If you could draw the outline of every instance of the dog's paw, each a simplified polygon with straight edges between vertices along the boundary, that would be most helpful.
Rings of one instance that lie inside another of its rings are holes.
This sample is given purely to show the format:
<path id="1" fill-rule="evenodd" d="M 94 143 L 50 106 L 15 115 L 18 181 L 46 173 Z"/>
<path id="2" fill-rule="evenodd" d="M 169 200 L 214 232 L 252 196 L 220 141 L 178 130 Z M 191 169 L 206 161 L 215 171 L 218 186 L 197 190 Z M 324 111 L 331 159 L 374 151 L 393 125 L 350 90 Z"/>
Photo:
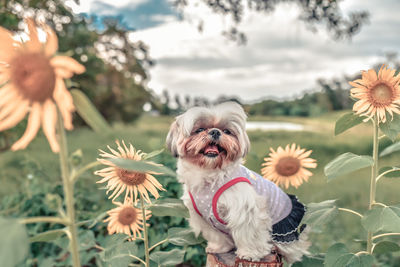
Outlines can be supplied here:
<path id="1" fill-rule="evenodd" d="M 221 244 L 219 243 L 211 243 L 209 242 L 206 248 L 206 253 L 216 254 L 221 253 L 225 253 L 230 251 L 234 248 L 233 245 L 232 245 L 228 243 Z"/>

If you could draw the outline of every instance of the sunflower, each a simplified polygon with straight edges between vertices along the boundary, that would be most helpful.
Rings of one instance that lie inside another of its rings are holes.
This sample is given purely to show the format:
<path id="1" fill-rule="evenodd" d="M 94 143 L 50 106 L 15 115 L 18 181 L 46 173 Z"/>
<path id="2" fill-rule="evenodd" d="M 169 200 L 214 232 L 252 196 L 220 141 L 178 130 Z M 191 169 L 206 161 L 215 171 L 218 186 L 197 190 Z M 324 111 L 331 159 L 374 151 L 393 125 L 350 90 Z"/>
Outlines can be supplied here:
<path id="1" fill-rule="evenodd" d="M 274 182 L 279 185 L 284 185 L 286 189 L 291 185 L 297 188 L 297 187 L 303 183 L 303 181 L 308 181 L 308 178 L 313 174 L 308 170 L 304 168 L 316 168 L 317 164 L 315 159 L 309 158 L 307 157 L 311 154 L 312 150 L 307 151 L 304 149 L 302 149 L 294 143 L 291 146 L 287 145 L 285 149 L 278 147 L 276 151 L 270 148 L 271 153 L 269 153 L 269 157 L 264 159 L 265 161 L 261 166 L 266 166 L 260 170 L 264 178 L 266 178 Z"/>
<path id="2" fill-rule="evenodd" d="M 382 66 L 377 74 L 375 70 L 371 69 L 367 71 L 362 71 L 362 79 L 357 79 L 349 83 L 353 88 L 351 90 L 351 96 L 359 100 L 354 104 L 353 109 L 358 115 L 371 117 L 375 115 L 378 123 L 382 122 L 386 122 L 386 111 L 393 117 L 393 113 L 400 114 L 400 88 L 399 90 L 400 75 L 395 76 L 395 70 L 389 69 L 383 65 Z"/>
<path id="3" fill-rule="evenodd" d="M 117 207 L 106 212 L 110 216 L 103 221 L 108 223 L 107 230 L 110 235 L 116 233 L 124 233 L 130 236 L 132 240 L 142 236 L 140 232 L 143 228 L 144 221 L 148 220 L 151 216 L 151 212 L 146 209 L 146 217 L 144 220 L 141 210 L 134 207 L 132 200 L 126 199 L 123 204 L 119 202 L 113 202 L 119 207 Z"/>
<path id="4" fill-rule="evenodd" d="M 29 40 L 22 42 L 14 40 L 12 33 L 0 26 L 0 131 L 14 127 L 29 113 L 27 128 L 22 136 L 10 149 L 15 150 L 24 149 L 35 137 L 41 125 L 53 152 L 59 152 L 59 145 L 56 138 L 55 127 L 58 118 L 57 111 L 57 105 L 63 118 L 65 128 L 69 130 L 73 129 L 72 120 L 72 113 L 75 109 L 72 97 L 65 85 L 63 79 L 71 78 L 74 73 L 80 74 L 85 71 L 85 67 L 70 57 L 64 56 L 54 56 L 58 48 L 58 40 L 54 31 L 47 24 L 40 25 L 46 34 L 46 42 L 40 42 L 38 36 L 37 25 L 33 19 L 29 18 L 25 20 L 29 32 Z"/>
<path id="5" fill-rule="evenodd" d="M 119 141 L 116 141 L 118 152 L 109 146 L 108 147 L 112 154 L 106 152 L 100 149 L 100 156 L 103 157 L 97 160 L 108 167 L 97 171 L 94 173 L 104 178 L 96 183 L 103 183 L 107 182 L 107 195 L 110 191 L 114 191 L 109 197 L 115 199 L 125 191 L 125 199 L 128 197 L 136 201 L 138 191 L 142 197 L 143 196 L 144 200 L 149 203 L 151 202 L 147 190 L 157 199 L 159 196 L 158 190 L 166 191 L 162 186 L 151 174 L 156 174 L 151 172 L 145 173 L 125 170 L 118 167 L 106 158 L 125 158 L 140 161 L 145 153 L 142 153 L 139 149 L 137 152 L 131 143 L 128 148 L 123 140 L 122 142 L 123 148 Z"/>

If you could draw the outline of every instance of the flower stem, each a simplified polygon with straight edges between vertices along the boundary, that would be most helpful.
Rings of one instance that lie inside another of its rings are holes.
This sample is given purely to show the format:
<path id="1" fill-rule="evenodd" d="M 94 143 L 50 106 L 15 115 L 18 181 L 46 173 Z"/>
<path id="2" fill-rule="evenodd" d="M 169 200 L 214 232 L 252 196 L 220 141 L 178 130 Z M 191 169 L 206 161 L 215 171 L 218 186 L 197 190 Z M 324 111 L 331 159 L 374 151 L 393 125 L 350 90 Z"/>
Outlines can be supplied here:
<path id="1" fill-rule="evenodd" d="M 96 161 L 94 162 L 92 162 L 84 166 L 78 170 L 73 172 L 71 175 L 70 179 L 72 183 L 76 183 L 75 182 L 79 177 L 81 175 L 86 171 L 97 166 L 101 164 L 100 162 Z"/>
<path id="2" fill-rule="evenodd" d="M 392 169 L 391 169 L 382 173 L 378 176 L 377 175 L 376 182 L 377 182 L 385 175 L 392 172 L 399 171 L 399 168 L 394 168 Z"/>
<path id="3" fill-rule="evenodd" d="M 138 257 L 134 255 L 129 255 L 129 256 L 138 261 L 141 262 L 141 263 L 146 265 L 147 263 Z"/>
<path id="4" fill-rule="evenodd" d="M 144 228 L 144 236 L 145 254 L 145 267 L 149 267 L 150 266 L 149 261 L 150 257 L 149 256 L 149 246 L 148 237 L 147 224 L 146 215 L 146 211 L 142 195 L 140 194 L 139 193 L 140 197 L 141 207 L 143 219 L 144 221 L 143 230 Z"/>
<path id="5" fill-rule="evenodd" d="M 369 206 L 369 210 L 371 210 L 375 202 L 376 186 L 377 179 L 378 161 L 378 148 L 379 144 L 378 133 L 378 127 L 376 117 L 372 120 L 373 122 L 373 164 L 371 170 L 370 194 Z M 370 255 L 372 252 L 372 246 L 373 248 L 372 239 L 372 232 L 368 230 L 367 243 L 367 251 Z"/>
<path id="6" fill-rule="evenodd" d="M 339 211 L 342 211 L 350 213 L 360 217 L 360 218 L 364 218 L 362 217 L 364 216 L 359 213 L 353 210 L 344 208 L 338 208 Z"/>
<path id="7" fill-rule="evenodd" d="M 150 247 L 149 251 L 153 250 L 153 249 L 162 244 L 169 241 L 168 239 L 169 238 L 165 239 L 155 244 L 151 247 Z"/>
<path id="8" fill-rule="evenodd" d="M 383 237 L 390 236 L 400 236 L 400 233 L 386 233 L 378 235 L 372 237 L 373 240 Z"/>
<path id="9" fill-rule="evenodd" d="M 77 231 L 75 223 L 74 195 L 73 184 L 70 178 L 68 159 L 68 151 L 66 137 L 61 114 L 58 111 L 58 117 L 57 128 L 59 135 L 60 150 L 59 154 L 63 186 L 67 215 L 69 222 L 68 227 L 70 234 L 70 252 L 72 256 L 73 267 L 80 267 L 80 263 L 78 246 Z"/>

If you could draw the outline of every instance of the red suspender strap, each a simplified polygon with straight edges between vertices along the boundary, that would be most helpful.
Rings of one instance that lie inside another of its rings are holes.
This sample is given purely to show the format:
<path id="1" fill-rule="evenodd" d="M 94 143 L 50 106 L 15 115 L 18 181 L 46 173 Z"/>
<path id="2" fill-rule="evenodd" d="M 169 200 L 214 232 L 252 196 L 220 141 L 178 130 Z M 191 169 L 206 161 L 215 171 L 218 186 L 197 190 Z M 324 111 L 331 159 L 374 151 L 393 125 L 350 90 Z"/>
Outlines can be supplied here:
<path id="1" fill-rule="evenodd" d="M 228 224 L 220 218 L 217 211 L 217 202 L 222 193 L 227 189 L 237 183 L 241 182 L 245 182 L 251 184 L 251 183 L 247 178 L 243 177 L 238 177 L 228 182 L 218 189 L 216 193 L 213 198 L 212 203 L 212 207 L 215 218 L 221 223 L 225 225 Z"/>
<path id="2" fill-rule="evenodd" d="M 194 210 L 195 208 L 196 213 L 198 213 L 202 218 L 202 215 L 198 209 L 195 202 L 193 197 L 190 191 L 189 190 L 189 194 Z"/>

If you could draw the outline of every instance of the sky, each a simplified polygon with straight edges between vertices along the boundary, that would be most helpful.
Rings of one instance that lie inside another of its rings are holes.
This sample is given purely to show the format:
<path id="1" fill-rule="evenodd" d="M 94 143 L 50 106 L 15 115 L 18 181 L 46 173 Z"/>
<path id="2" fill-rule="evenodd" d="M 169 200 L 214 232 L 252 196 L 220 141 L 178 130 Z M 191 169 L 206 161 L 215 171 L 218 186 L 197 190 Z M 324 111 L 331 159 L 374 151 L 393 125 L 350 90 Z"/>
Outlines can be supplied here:
<path id="1" fill-rule="evenodd" d="M 135 30 L 129 35 L 132 40 L 143 40 L 149 47 L 150 57 L 156 61 L 156 65 L 149 70 L 150 74 L 149 88 L 160 94 L 165 88 L 172 95 L 206 96 L 210 99 L 214 99 L 221 95 L 238 96 L 243 102 L 252 102 L 268 98 L 289 98 L 300 96 L 303 92 L 317 88 L 316 80 L 320 78 L 327 79 L 340 78 L 346 75 L 353 75 L 385 60 L 385 52 L 400 52 L 400 18 L 397 13 L 400 8 L 400 0 L 346 0 L 340 3 L 345 15 L 350 11 L 365 10 L 370 11 L 370 21 L 362 27 L 361 31 L 350 40 L 334 41 L 322 27 L 315 33 L 309 30 L 306 24 L 298 19 L 299 11 L 296 5 L 288 3 L 279 4 L 274 12 L 267 14 L 247 13 L 240 27 L 246 34 L 248 40 L 246 45 L 239 45 L 225 38 L 220 32 L 229 24 L 228 19 L 214 14 L 206 7 L 201 4 L 191 5 L 186 9 L 183 17 L 165 0 L 81 0 L 81 6 L 72 5 L 74 11 L 78 13 L 95 14 L 99 16 L 120 16 L 124 24 Z M 204 19 L 203 31 L 199 32 L 197 28 L 199 16 Z M 202 2 L 191 0 L 189 2 Z"/>

